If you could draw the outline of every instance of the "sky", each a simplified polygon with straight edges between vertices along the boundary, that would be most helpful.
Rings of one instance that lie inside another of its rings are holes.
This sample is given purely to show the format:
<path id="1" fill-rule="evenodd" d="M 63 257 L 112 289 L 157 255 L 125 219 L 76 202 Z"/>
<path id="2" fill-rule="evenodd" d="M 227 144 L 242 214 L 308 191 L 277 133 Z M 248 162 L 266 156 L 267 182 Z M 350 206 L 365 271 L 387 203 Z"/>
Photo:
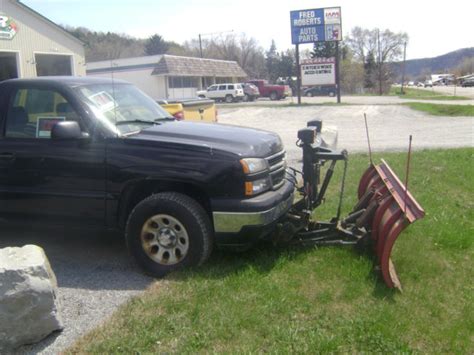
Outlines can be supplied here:
<path id="1" fill-rule="evenodd" d="M 158 33 L 168 40 L 180 43 L 193 38 L 197 38 L 199 34 L 207 34 L 202 38 L 210 38 L 219 36 L 216 32 L 232 31 L 256 38 L 262 47 L 269 48 L 272 40 L 275 40 L 278 50 L 284 50 L 291 47 L 290 21 L 289 12 L 295 10 L 340 6 L 342 14 L 342 31 L 345 36 L 354 27 L 389 29 L 394 32 L 407 32 L 410 38 L 407 48 L 407 59 L 433 57 L 461 48 L 474 47 L 474 0 L 431 1 L 427 0 L 321 0 L 317 1 L 303 0 L 157 0 L 23 0 L 22 2 L 58 24 L 87 27 L 92 30 L 118 32 L 141 38 L 146 38 L 153 34 Z M 310 49 L 311 45 L 302 45 L 302 49 Z"/>

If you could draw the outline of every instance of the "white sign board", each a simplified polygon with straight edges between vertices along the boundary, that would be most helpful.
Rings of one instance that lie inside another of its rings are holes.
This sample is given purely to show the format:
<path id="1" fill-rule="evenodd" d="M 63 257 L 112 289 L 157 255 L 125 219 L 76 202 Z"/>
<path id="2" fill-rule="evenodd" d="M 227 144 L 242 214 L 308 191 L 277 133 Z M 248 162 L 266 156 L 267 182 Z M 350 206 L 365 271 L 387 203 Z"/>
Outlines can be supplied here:
<path id="1" fill-rule="evenodd" d="M 335 77 L 335 58 L 314 58 L 301 61 L 301 70 L 302 86 L 328 85 L 335 85 L 336 82 Z"/>

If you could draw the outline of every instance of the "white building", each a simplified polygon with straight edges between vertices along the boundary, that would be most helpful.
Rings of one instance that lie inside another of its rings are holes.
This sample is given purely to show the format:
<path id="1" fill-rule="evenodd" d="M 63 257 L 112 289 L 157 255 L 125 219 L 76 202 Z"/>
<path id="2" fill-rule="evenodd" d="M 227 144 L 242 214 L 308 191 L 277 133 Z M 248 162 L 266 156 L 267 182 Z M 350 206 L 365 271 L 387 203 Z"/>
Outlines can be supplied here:
<path id="1" fill-rule="evenodd" d="M 229 61 L 168 55 L 149 56 L 111 60 L 87 63 L 87 75 L 112 78 L 125 80 L 134 84 L 154 99 L 175 99 L 196 97 L 196 91 L 216 83 L 235 82 L 241 81 L 248 76 L 235 61 Z"/>
<path id="2" fill-rule="evenodd" d="M 432 74 L 431 76 L 431 80 L 434 86 L 435 85 L 446 85 L 452 83 L 455 79 L 455 78 L 454 74 Z"/>
<path id="3" fill-rule="evenodd" d="M 0 0 L 0 81 L 11 78 L 16 78 L 55 75 L 70 75 L 81 76 L 85 75 L 85 60 L 83 43 L 62 28 L 19 1 L 13 0 Z"/>

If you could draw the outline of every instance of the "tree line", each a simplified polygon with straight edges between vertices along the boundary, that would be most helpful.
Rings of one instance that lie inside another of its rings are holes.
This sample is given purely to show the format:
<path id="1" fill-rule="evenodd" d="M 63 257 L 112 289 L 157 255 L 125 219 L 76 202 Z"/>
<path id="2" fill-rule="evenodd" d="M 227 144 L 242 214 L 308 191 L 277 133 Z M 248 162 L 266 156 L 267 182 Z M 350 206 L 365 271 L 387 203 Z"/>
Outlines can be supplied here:
<path id="1" fill-rule="evenodd" d="M 246 72 L 250 78 L 264 78 L 274 82 L 281 78 L 290 78 L 297 75 L 295 52 L 293 48 L 279 52 L 273 40 L 270 45 L 266 51 L 253 37 L 249 37 L 243 33 L 232 33 L 202 40 L 200 45 L 198 38 L 186 41 L 182 44 L 166 40 L 161 36 L 157 34 L 151 36 L 147 39 L 137 39 L 124 34 L 120 34 L 109 32 L 97 32 L 81 27 L 65 27 L 69 32 L 85 43 L 86 62 L 147 55 L 168 54 L 198 57 L 202 54 L 204 58 L 220 59 L 237 61 Z M 356 26 L 340 45 L 340 56 L 341 90 L 346 93 L 355 93 L 368 92 L 380 94 L 386 93 L 394 79 L 391 63 L 402 59 L 403 49 L 404 44 L 408 42 L 408 36 L 405 32 L 395 33 L 387 29 L 366 29 Z M 334 41 L 324 43 L 316 43 L 312 50 L 301 51 L 301 59 L 315 57 L 332 57 L 336 56 Z"/>

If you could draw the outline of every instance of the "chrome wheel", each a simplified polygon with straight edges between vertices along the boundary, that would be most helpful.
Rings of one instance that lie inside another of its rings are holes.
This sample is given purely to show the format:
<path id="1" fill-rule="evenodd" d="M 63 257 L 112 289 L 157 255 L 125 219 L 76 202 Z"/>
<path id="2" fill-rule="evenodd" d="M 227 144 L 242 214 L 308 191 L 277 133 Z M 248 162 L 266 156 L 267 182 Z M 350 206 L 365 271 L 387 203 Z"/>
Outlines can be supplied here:
<path id="1" fill-rule="evenodd" d="M 189 239 L 188 234 L 182 223 L 177 219 L 169 215 L 163 214 L 159 214 L 151 217 L 143 225 L 141 233 L 141 243 L 143 249 L 149 258 L 158 263 L 164 265 L 173 265 L 182 261 L 188 253 L 189 245 Z"/>

